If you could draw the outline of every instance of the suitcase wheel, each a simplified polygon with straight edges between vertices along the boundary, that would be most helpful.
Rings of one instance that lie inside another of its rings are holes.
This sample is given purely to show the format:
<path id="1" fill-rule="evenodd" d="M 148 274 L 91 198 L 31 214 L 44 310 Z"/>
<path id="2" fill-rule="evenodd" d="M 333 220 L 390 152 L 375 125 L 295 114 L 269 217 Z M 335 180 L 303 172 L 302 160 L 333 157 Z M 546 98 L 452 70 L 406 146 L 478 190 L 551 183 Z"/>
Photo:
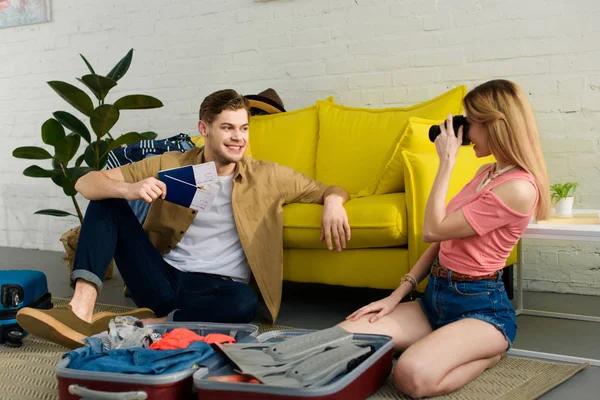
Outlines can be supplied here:
<path id="1" fill-rule="evenodd" d="M 25 336 L 23 332 L 22 331 L 17 329 L 13 329 L 8 332 L 6 336 L 6 340 L 4 344 L 8 346 L 9 347 L 18 348 L 22 346 L 23 345 L 22 340 Z"/>
<path id="2" fill-rule="evenodd" d="M 17 307 L 19 303 L 23 302 L 22 288 L 17 286 L 9 285 L 3 285 L 2 290 L 2 305 L 6 308 L 12 308 Z"/>

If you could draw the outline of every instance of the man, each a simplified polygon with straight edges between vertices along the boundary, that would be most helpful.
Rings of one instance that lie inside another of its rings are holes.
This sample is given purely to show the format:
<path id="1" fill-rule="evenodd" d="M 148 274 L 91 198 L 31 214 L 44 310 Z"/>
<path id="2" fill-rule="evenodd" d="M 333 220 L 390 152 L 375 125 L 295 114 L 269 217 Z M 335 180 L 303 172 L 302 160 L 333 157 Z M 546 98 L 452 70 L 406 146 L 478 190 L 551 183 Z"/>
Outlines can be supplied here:
<path id="1" fill-rule="evenodd" d="M 170 152 L 111 170 L 91 172 L 78 180 L 76 188 L 83 196 L 91 200 L 83 222 L 71 280 L 75 290 L 68 309 L 40 310 L 25 308 L 16 316 L 19 324 L 32 334 L 72 348 L 82 346 L 84 338 L 107 329 L 108 323 L 116 314 L 104 313 L 93 315 L 94 306 L 109 261 L 114 258 L 135 303 L 141 308 L 127 313 L 149 322 L 168 321 L 195 321 L 245 323 L 253 320 L 258 300 L 257 294 L 248 283 L 252 275 L 274 321 L 279 311 L 282 285 L 282 204 L 296 202 L 310 202 L 323 204 L 321 240 L 326 241 L 328 248 L 341 251 L 351 236 L 344 205 L 350 196 L 340 187 L 328 187 L 292 170 L 274 163 L 255 160 L 244 156 L 248 141 L 249 101 L 232 90 L 221 90 L 206 97 L 200 106 L 198 130 L 205 139 L 205 149 L 193 148 L 184 153 Z M 158 171 L 213 161 L 219 178 L 210 189 L 216 195 L 207 212 L 203 213 L 165 201 L 167 186 L 157 178 Z M 125 200 L 142 199 L 153 204 L 142 228 Z"/>

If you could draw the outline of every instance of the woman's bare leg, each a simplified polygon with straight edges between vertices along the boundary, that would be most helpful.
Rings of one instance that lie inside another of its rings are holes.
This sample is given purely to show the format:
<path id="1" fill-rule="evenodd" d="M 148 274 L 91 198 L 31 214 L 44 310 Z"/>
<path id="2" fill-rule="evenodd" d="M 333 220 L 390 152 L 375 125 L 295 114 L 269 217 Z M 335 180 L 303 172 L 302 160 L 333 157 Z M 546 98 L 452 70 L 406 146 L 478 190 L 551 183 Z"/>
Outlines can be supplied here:
<path id="1" fill-rule="evenodd" d="M 491 324 L 477 319 L 467 318 L 442 327 L 408 348 L 400 357 L 394 370 L 394 379 L 397 386 L 402 392 L 416 398 L 445 394 L 457 390 L 478 376 L 487 368 L 497 362 L 508 347 L 508 343 L 503 334 Z"/>
<path id="2" fill-rule="evenodd" d="M 393 337 L 394 346 L 396 350 L 403 350 L 432 332 L 431 326 L 420 305 L 416 301 L 412 301 L 398 304 L 394 310 L 387 315 L 372 323 L 368 321 L 374 314 L 368 314 L 356 321 L 345 321 L 337 325 L 350 332 L 357 333 L 366 333 L 387 335 Z"/>

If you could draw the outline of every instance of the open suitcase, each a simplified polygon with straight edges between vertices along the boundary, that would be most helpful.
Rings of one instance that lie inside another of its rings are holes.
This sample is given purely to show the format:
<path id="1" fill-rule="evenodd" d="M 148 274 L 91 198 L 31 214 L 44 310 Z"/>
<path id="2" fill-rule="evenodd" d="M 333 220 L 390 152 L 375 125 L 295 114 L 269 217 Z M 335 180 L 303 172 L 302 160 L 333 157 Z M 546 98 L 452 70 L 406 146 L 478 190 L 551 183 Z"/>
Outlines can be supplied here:
<path id="1" fill-rule="evenodd" d="M 22 344 L 21 340 L 27 333 L 17 324 L 16 315 L 19 310 L 25 307 L 29 307 L 43 309 L 48 309 L 52 308 L 51 295 L 48 291 L 47 278 L 43 272 L 32 270 L 0 270 L 0 343 L 13 347 L 20 347 Z"/>
<path id="2" fill-rule="evenodd" d="M 254 383 L 226 382 L 210 379 L 222 376 L 235 376 L 236 372 L 233 363 L 228 362 L 220 367 L 207 370 L 199 370 L 194 375 L 194 386 L 196 390 L 198 400 L 249 399 L 282 400 L 305 399 L 334 400 L 363 400 L 377 391 L 387 378 L 392 368 L 393 345 L 391 337 L 382 335 L 354 334 L 353 340 L 363 341 L 374 347 L 374 351 L 352 370 L 337 377 L 332 381 L 324 386 L 312 388 L 293 388 Z M 273 343 L 315 331 L 308 330 L 280 330 L 263 333 L 256 338 L 259 343 Z"/>
<path id="3" fill-rule="evenodd" d="M 203 362 L 199 369 L 191 369 L 175 373 L 159 375 L 138 375 L 115 373 L 82 371 L 68 368 L 69 360 L 64 358 L 57 364 L 56 371 L 59 387 L 60 400 L 95 399 L 163 400 L 170 399 L 187 399 L 194 398 L 193 389 L 193 374 L 198 370 L 217 370 L 223 367 L 227 361 L 225 356 L 217 353 L 216 355 Z M 167 322 L 169 323 L 145 325 L 154 332 L 164 334 L 176 328 L 186 328 L 201 336 L 205 336 L 211 333 L 219 333 L 231 336 L 238 342 L 254 341 L 258 330 L 257 326 L 244 324 L 192 323 L 187 323 Z"/>

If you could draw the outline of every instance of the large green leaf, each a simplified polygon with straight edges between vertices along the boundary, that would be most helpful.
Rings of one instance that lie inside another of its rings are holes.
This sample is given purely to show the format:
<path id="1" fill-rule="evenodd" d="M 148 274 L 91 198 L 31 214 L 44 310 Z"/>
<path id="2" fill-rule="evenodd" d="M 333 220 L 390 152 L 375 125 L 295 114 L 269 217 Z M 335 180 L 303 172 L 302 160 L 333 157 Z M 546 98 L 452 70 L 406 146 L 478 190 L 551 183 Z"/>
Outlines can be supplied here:
<path id="1" fill-rule="evenodd" d="M 28 159 L 51 159 L 52 155 L 46 150 L 42 148 L 33 146 L 26 146 L 17 148 L 13 151 L 12 155 L 17 158 Z"/>
<path id="2" fill-rule="evenodd" d="M 90 120 L 91 125 L 98 138 L 100 138 L 106 134 L 115 124 L 118 120 L 120 115 L 119 111 L 115 106 L 111 105 L 103 105 L 96 108 L 93 113 Z"/>
<path id="3" fill-rule="evenodd" d="M 99 144 L 98 158 L 96 153 L 96 142 L 91 143 L 86 149 L 84 153 L 85 163 L 90 167 L 96 170 L 102 170 L 105 166 L 107 162 L 108 158 L 108 144 L 104 141 L 100 141 Z M 97 164 L 97 159 L 99 160 Z"/>
<path id="4" fill-rule="evenodd" d="M 87 167 L 78 167 L 74 168 L 70 168 L 66 169 L 66 174 L 69 178 L 71 181 L 75 182 L 80 178 L 89 172 L 94 170 L 93 168 Z"/>
<path id="5" fill-rule="evenodd" d="M 129 68 L 132 60 L 133 53 L 133 49 L 130 50 L 113 68 L 107 75 L 107 77 L 117 81 L 123 77 Z"/>
<path id="6" fill-rule="evenodd" d="M 55 158 L 53 158 L 52 161 L 52 165 L 54 169 L 58 170 L 62 170 L 61 164 L 60 161 Z"/>
<path id="7" fill-rule="evenodd" d="M 56 170 L 47 170 L 40 167 L 36 165 L 33 165 L 28 167 L 23 171 L 23 175 L 30 177 L 41 178 L 51 178 L 54 176 L 60 175 L 61 172 Z"/>
<path id="8" fill-rule="evenodd" d="M 58 176 L 54 176 L 51 178 L 54 183 L 58 186 L 62 188 L 63 186 L 63 180 L 64 176 L 62 175 L 56 175 Z"/>
<path id="9" fill-rule="evenodd" d="M 66 136 L 57 143 L 55 147 L 56 153 L 56 159 L 66 165 L 74 156 L 79 148 L 81 137 L 77 135 L 69 134 L 71 135 Z"/>
<path id="10" fill-rule="evenodd" d="M 143 140 L 154 140 L 158 136 L 157 133 L 150 131 L 146 131 L 139 134 L 143 137 Z"/>
<path id="11" fill-rule="evenodd" d="M 84 114 L 90 117 L 94 109 L 92 101 L 88 95 L 80 89 L 65 82 L 59 81 L 50 81 L 48 83 L 52 89 L 71 105 Z"/>
<path id="12" fill-rule="evenodd" d="M 78 80 L 88 87 L 94 94 L 98 100 L 102 101 L 113 87 L 117 85 L 117 83 L 115 80 L 98 75 L 94 74 L 89 74 L 91 75 L 86 75 L 79 79 Z"/>
<path id="13" fill-rule="evenodd" d="M 108 146 L 110 146 L 113 141 L 114 143 L 114 139 L 110 137 L 104 137 L 106 138 L 102 139 L 107 145 Z"/>
<path id="14" fill-rule="evenodd" d="M 44 210 L 39 210 L 34 213 L 35 214 L 40 215 L 44 215 L 60 217 L 72 216 L 77 217 L 77 215 L 65 211 L 53 209 L 42 209 Z"/>
<path id="15" fill-rule="evenodd" d="M 42 139 L 46 144 L 54 146 L 59 140 L 65 137 L 65 132 L 63 126 L 55 119 L 51 118 L 46 120 L 42 126 Z"/>
<path id="16" fill-rule="evenodd" d="M 63 192 L 68 196 L 73 196 L 77 194 L 77 192 L 75 189 L 75 182 L 69 178 L 63 176 L 63 186 L 62 184 Z"/>
<path id="17" fill-rule="evenodd" d="M 114 106 L 121 110 L 128 109 L 146 109 L 159 108 L 163 106 L 163 103 L 159 100 L 151 96 L 145 95 L 129 95 L 121 98 L 114 103 Z"/>
<path id="18" fill-rule="evenodd" d="M 120 136 L 109 144 L 107 149 L 107 153 L 111 151 L 124 145 L 133 143 L 137 142 L 141 140 L 147 140 L 144 136 L 137 132 L 130 132 Z"/>
<path id="19" fill-rule="evenodd" d="M 83 163 L 85 159 L 85 155 L 83 154 L 77 158 L 75 165 L 75 167 L 80 167 L 82 163 Z"/>
<path id="20" fill-rule="evenodd" d="M 63 111 L 57 111 L 52 114 L 60 123 L 68 129 L 74 132 L 80 136 L 89 143 L 91 140 L 91 136 L 89 130 L 83 122 L 73 115 L 67 112 Z"/>
<path id="21" fill-rule="evenodd" d="M 95 72 L 91 65 L 85 57 L 81 54 L 80 55 L 81 57 L 91 73 L 91 74 L 95 74 Z"/>

